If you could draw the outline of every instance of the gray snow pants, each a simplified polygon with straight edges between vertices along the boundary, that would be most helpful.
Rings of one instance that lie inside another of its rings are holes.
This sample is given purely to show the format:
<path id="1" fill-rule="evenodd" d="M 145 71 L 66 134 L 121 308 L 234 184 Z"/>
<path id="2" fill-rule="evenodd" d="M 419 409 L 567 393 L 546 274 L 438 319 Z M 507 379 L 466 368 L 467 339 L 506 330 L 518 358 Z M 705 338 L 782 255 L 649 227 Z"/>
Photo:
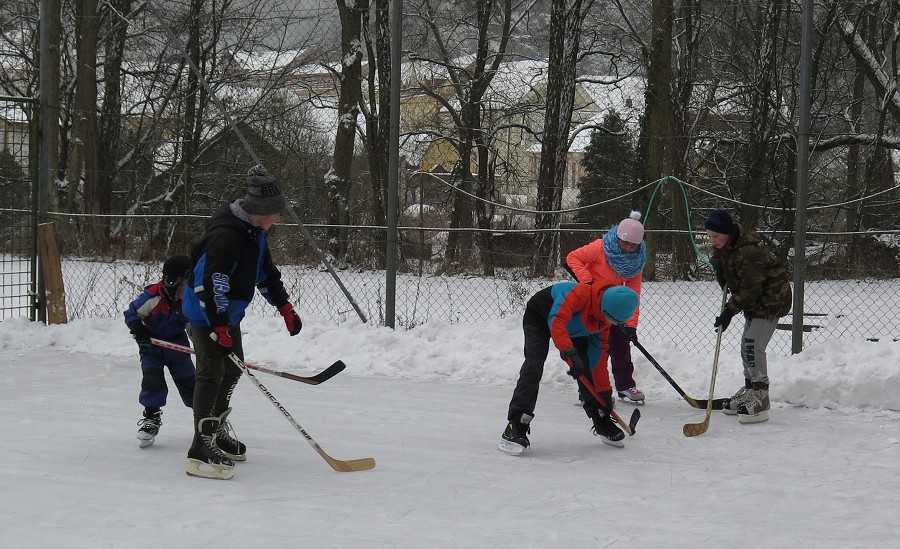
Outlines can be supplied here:
<path id="1" fill-rule="evenodd" d="M 744 377 L 755 383 L 770 384 L 767 370 L 767 361 L 766 348 L 775 332 L 778 319 L 748 318 L 745 323 L 742 339 L 741 351 L 744 373 Z"/>

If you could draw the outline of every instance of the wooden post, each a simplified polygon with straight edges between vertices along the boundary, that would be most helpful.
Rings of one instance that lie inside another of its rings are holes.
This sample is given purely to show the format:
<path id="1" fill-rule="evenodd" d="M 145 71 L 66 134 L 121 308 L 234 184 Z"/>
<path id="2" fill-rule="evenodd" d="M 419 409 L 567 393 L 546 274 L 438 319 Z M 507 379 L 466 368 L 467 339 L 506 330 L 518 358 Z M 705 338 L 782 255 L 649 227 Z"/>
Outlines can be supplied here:
<path id="1" fill-rule="evenodd" d="M 61 263 L 54 228 L 54 223 L 44 223 L 38 225 L 39 260 L 41 269 L 41 275 L 44 280 L 44 298 L 46 302 L 47 320 L 49 324 L 66 324 L 67 320 L 64 285 L 61 267 Z"/>

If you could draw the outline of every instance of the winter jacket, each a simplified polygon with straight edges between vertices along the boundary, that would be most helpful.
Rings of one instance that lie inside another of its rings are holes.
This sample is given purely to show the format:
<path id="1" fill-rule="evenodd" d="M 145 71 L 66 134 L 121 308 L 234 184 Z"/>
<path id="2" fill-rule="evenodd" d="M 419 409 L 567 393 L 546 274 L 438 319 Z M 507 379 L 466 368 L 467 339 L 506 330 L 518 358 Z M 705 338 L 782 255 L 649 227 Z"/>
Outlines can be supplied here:
<path id="1" fill-rule="evenodd" d="M 597 280 L 591 285 L 568 282 L 558 283 L 551 286 L 550 293 L 551 300 L 540 306 L 546 313 L 552 339 L 555 347 L 560 351 L 574 347 L 573 337 L 589 337 L 588 356 L 595 387 L 599 392 L 611 390 L 608 368 L 608 336 L 611 325 L 600 310 L 600 303 L 604 290 L 615 285 L 606 280 Z"/>
<path id="2" fill-rule="evenodd" d="M 185 331 L 187 319 L 182 312 L 182 300 L 172 302 L 164 290 L 164 282 L 160 282 L 146 287 L 140 295 L 130 303 L 129 307 L 124 312 L 125 323 L 131 330 L 139 321 L 146 326 L 152 337 L 177 343 L 187 345 L 188 339 Z"/>
<path id="3" fill-rule="evenodd" d="M 235 201 L 221 207 L 208 223 L 205 235 L 192 249 L 191 255 L 194 266 L 186 284 L 183 311 L 193 326 L 237 325 L 242 320 L 257 287 L 270 304 L 278 307 L 288 302 L 288 296 L 281 280 L 281 273 L 273 264 L 266 238 L 266 232 L 243 219 L 246 215 Z"/>
<path id="4" fill-rule="evenodd" d="M 787 314 L 792 306 L 792 293 L 787 270 L 782 260 L 778 258 L 762 244 L 761 238 L 755 231 L 746 231 L 738 224 L 736 230 L 725 247 L 714 252 L 710 260 L 717 272 L 722 275 L 731 294 L 726 304 L 726 308 L 735 313 L 743 311 L 746 318 L 759 318 L 776 319 Z"/>
<path id="5" fill-rule="evenodd" d="M 607 259 L 602 237 L 569 253 L 566 258 L 566 262 L 579 283 L 591 283 L 596 280 L 606 280 L 618 285 L 625 285 L 634 291 L 640 298 L 642 279 L 642 273 L 630 278 L 622 278 L 609 263 Z M 639 306 L 633 315 L 624 325 L 631 327 L 637 327 L 639 318 Z"/>

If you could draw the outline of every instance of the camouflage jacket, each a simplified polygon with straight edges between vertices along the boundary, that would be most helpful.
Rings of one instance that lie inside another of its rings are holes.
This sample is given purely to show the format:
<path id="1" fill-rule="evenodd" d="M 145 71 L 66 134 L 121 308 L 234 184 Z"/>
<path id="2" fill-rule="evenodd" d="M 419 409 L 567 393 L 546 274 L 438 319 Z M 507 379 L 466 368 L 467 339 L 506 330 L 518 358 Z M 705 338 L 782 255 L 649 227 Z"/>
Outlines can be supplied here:
<path id="1" fill-rule="evenodd" d="M 747 318 L 764 318 L 775 319 L 788 314 L 792 304 L 792 294 L 788 273 L 783 261 L 777 257 L 762 244 L 761 238 L 755 231 L 745 231 L 738 223 L 736 232 L 722 250 L 715 250 L 711 258 L 712 265 L 722 274 L 731 295 L 726 304 L 727 308 L 735 313 L 743 311 Z"/>

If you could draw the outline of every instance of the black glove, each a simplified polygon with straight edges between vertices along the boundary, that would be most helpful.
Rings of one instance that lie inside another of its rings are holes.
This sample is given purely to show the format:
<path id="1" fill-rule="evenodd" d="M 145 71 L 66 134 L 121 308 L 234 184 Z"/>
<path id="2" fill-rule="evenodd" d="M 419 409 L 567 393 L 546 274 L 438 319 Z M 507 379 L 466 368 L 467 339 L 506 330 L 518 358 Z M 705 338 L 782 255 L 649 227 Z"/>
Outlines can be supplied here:
<path id="1" fill-rule="evenodd" d="M 620 325 L 622 329 L 625 333 L 630 342 L 637 343 L 638 341 L 636 330 L 636 327 L 632 327 L 623 325 Z"/>
<path id="2" fill-rule="evenodd" d="M 131 326 L 130 331 L 139 347 L 143 349 L 148 349 L 152 346 L 151 337 L 152 337 L 148 329 L 141 321 L 135 323 Z"/>
<path id="3" fill-rule="evenodd" d="M 715 273 L 716 279 L 722 290 L 725 290 L 726 286 L 726 281 L 723 267 L 720 266 L 715 268 Z"/>
<path id="4" fill-rule="evenodd" d="M 577 380 L 579 377 L 587 375 L 588 372 L 585 366 L 580 354 L 576 348 L 572 347 L 566 349 L 560 353 L 561 358 L 569 364 L 570 368 L 566 373 Z"/>
<path id="5" fill-rule="evenodd" d="M 721 330 L 724 332 L 728 327 L 732 319 L 736 313 L 725 307 L 719 316 L 715 318 L 714 328 L 718 329 L 721 325 Z"/>

